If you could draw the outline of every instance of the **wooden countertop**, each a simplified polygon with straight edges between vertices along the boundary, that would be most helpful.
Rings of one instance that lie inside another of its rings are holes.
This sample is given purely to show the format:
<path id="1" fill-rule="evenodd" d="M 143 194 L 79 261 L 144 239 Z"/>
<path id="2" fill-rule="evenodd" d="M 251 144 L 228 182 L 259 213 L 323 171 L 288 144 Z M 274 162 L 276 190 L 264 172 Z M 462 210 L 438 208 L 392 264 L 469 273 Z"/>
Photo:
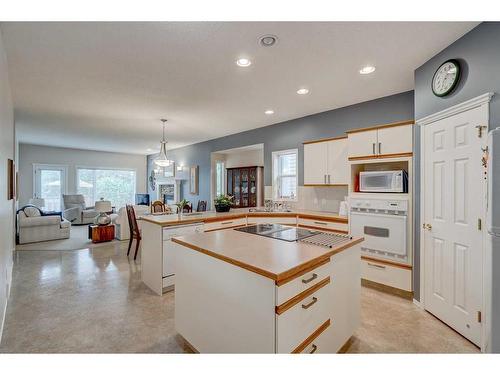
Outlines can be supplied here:
<path id="1" fill-rule="evenodd" d="M 195 250 L 269 278 L 278 283 L 286 279 L 290 279 L 300 275 L 305 271 L 314 268 L 334 255 L 363 241 L 363 238 L 355 238 L 340 246 L 332 248 L 327 248 L 299 242 L 289 242 L 242 232 L 231 229 L 202 233 L 172 238 L 172 241 L 190 249 Z"/>
<path id="2" fill-rule="evenodd" d="M 162 226 L 171 226 L 204 222 L 213 222 L 231 219 L 250 217 L 298 217 L 308 219 L 318 219 L 343 223 L 347 223 L 348 221 L 347 217 L 341 216 L 335 213 L 327 212 L 304 210 L 295 210 L 291 212 L 251 212 L 247 209 L 235 209 L 225 213 L 218 213 L 214 211 L 209 211 L 198 214 L 185 214 L 179 219 L 178 214 L 162 215 L 144 215 L 140 217 L 141 220 Z"/>

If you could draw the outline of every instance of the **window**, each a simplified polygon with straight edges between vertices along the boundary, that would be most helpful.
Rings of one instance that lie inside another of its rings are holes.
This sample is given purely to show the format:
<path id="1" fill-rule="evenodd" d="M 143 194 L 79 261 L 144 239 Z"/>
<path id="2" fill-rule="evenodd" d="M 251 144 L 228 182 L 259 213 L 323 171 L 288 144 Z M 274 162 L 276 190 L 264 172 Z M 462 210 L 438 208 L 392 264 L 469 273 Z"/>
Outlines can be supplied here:
<path id="1" fill-rule="evenodd" d="M 217 161 L 216 164 L 216 197 L 220 195 L 226 194 L 225 193 L 224 183 L 225 179 L 224 172 L 225 170 L 223 161 Z"/>
<path id="2" fill-rule="evenodd" d="M 77 168 L 77 192 L 84 195 L 86 205 L 89 207 L 94 206 L 95 202 L 103 198 L 110 201 L 113 206 L 118 208 L 134 202 L 136 190 L 136 172 L 133 170 L 118 170 L 108 169 L 86 168 Z"/>
<path id="3" fill-rule="evenodd" d="M 298 160 L 298 149 L 293 149 L 291 150 L 278 151 L 272 153 L 273 163 L 273 198 L 276 200 L 286 200 L 297 201 L 297 189 L 298 181 L 297 172 L 298 168 L 297 164 Z"/>

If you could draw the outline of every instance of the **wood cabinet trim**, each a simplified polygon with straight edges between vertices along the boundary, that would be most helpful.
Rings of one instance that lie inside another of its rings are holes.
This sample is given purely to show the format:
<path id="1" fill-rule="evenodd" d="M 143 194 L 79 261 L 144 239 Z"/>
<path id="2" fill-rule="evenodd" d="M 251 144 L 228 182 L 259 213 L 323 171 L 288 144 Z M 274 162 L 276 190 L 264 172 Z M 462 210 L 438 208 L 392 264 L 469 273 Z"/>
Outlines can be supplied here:
<path id="1" fill-rule="evenodd" d="M 290 353 L 295 354 L 302 353 L 302 351 L 314 341 L 322 333 L 329 327 L 331 323 L 331 319 L 329 319 L 325 322 L 319 327 L 308 337 Z"/>
<path id="2" fill-rule="evenodd" d="M 313 270 L 330 262 L 330 258 L 328 258 L 310 268 L 304 270 L 296 274 L 291 277 L 287 278 L 278 281 L 277 280 L 275 284 L 279 287 L 307 273 L 312 271 Z"/>
<path id="3" fill-rule="evenodd" d="M 330 283 L 330 276 L 324 279 L 302 292 L 293 297 L 275 308 L 276 315 L 280 315 L 282 314 L 291 308 L 296 305 L 304 299 L 313 294 L 320 289 Z"/>
<path id="4" fill-rule="evenodd" d="M 234 220 L 244 218 L 248 217 L 247 216 L 247 214 L 228 214 L 227 216 L 219 217 L 206 218 L 202 220 L 205 223 L 211 223 L 225 221 L 230 220 Z"/>
<path id="5" fill-rule="evenodd" d="M 364 260 L 376 263 L 383 264 L 399 268 L 405 269 L 412 270 L 412 265 L 404 264 L 395 262 L 388 260 L 384 260 L 376 258 L 374 258 L 366 256 L 361 256 L 361 259 Z"/>
<path id="6" fill-rule="evenodd" d="M 332 141 L 346 139 L 349 137 L 346 135 L 342 136 L 335 137 L 320 139 L 316 140 L 304 141 L 303 143 L 304 145 L 309 144 L 319 143 Z"/>
<path id="7" fill-rule="evenodd" d="M 337 229 L 320 227 L 316 226 L 305 225 L 303 224 L 298 224 L 298 227 L 309 229 L 317 229 L 323 231 L 334 232 L 343 234 L 347 234 L 350 233 L 346 230 Z"/>
<path id="8" fill-rule="evenodd" d="M 368 127 L 355 129 L 347 131 L 345 132 L 348 134 L 356 133 L 361 132 L 375 130 L 393 127 L 409 125 L 412 125 L 416 122 L 413 120 L 406 120 L 402 121 L 385 124 L 376 125 Z"/>
<path id="9" fill-rule="evenodd" d="M 204 232 L 211 232 L 221 230 L 228 229 L 232 229 L 246 226 L 246 224 L 238 224 L 240 225 L 236 225 L 230 226 L 217 228 L 204 230 Z"/>
<path id="10" fill-rule="evenodd" d="M 337 217 L 327 217 L 318 215 L 310 214 L 298 214 L 298 218 L 301 219 L 305 219 L 320 220 L 330 222 L 345 223 L 345 224 L 349 223 L 347 218 Z"/>
<path id="11" fill-rule="evenodd" d="M 348 157 L 349 162 L 350 161 L 357 160 L 378 159 L 391 158 L 408 157 L 412 157 L 413 156 L 413 152 L 407 152 L 403 153 L 385 154 L 376 155 L 356 156 L 352 156 Z"/>

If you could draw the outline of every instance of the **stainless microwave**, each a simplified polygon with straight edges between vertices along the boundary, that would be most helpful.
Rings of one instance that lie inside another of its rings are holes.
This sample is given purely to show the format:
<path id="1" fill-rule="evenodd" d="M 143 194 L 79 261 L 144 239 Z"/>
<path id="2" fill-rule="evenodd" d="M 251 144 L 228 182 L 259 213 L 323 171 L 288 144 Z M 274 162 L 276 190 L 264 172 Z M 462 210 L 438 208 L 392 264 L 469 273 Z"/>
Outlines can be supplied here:
<path id="1" fill-rule="evenodd" d="M 408 192 L 408 176 L 406 171 L 402 170 L 394 170 L 392 171 L 368 171 L 360 172 L 359 177 L 359 190 L 362 192 L 376 192 L 399 193 L 404 193 Z"/>

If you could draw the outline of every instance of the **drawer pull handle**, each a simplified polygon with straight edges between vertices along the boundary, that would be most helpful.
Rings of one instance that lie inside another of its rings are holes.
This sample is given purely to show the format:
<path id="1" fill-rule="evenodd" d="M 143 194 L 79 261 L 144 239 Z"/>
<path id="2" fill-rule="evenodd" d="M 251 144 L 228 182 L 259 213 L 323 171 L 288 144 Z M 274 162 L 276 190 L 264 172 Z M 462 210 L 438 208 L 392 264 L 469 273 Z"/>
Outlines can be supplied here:
<path id="1" fill-rule="evenodd" d="M 314 221 L 315 224 L 324 225 L 328 225 L 328 223 L 324 222 Z"/>
<path id="2" fill-rule="evenodd" d="M 229 221 L 227 222 L 222 222 L 221 225 L 233 224 L 231 223 L 233 223 L 233 221 Z"/>
<path id="3" fill-rule="evenodd" d="M 312 281 L 316 279 L 319 276 L 315 273 L 313 273 L 311 277 L 308 279 L 302 279 L 302 282 L 305 284 L 307 284 Z"/>
<path id="4" fill-rule="evenodd" d="M 314 305 L 318 300 L 316 297 L 313 297 L 311 302 L 308 304 L 302 304 L 302 308 L 305 309 L 307 309 Z"/>
<path id="5" fill-rule="evenodd" d="M 312 345 L 312 350 L 308 352 L 310 353 L 308 354 L 312 354 L 315 353 L 317 349 L 317 345 L 313 344 Z"/>
<path id="6" fill-rule="evenodd" d="M 368 263 L 369 266 L 381 269 L 385 269 L 387 267 L 385 266 L 371 263 Z"/>

